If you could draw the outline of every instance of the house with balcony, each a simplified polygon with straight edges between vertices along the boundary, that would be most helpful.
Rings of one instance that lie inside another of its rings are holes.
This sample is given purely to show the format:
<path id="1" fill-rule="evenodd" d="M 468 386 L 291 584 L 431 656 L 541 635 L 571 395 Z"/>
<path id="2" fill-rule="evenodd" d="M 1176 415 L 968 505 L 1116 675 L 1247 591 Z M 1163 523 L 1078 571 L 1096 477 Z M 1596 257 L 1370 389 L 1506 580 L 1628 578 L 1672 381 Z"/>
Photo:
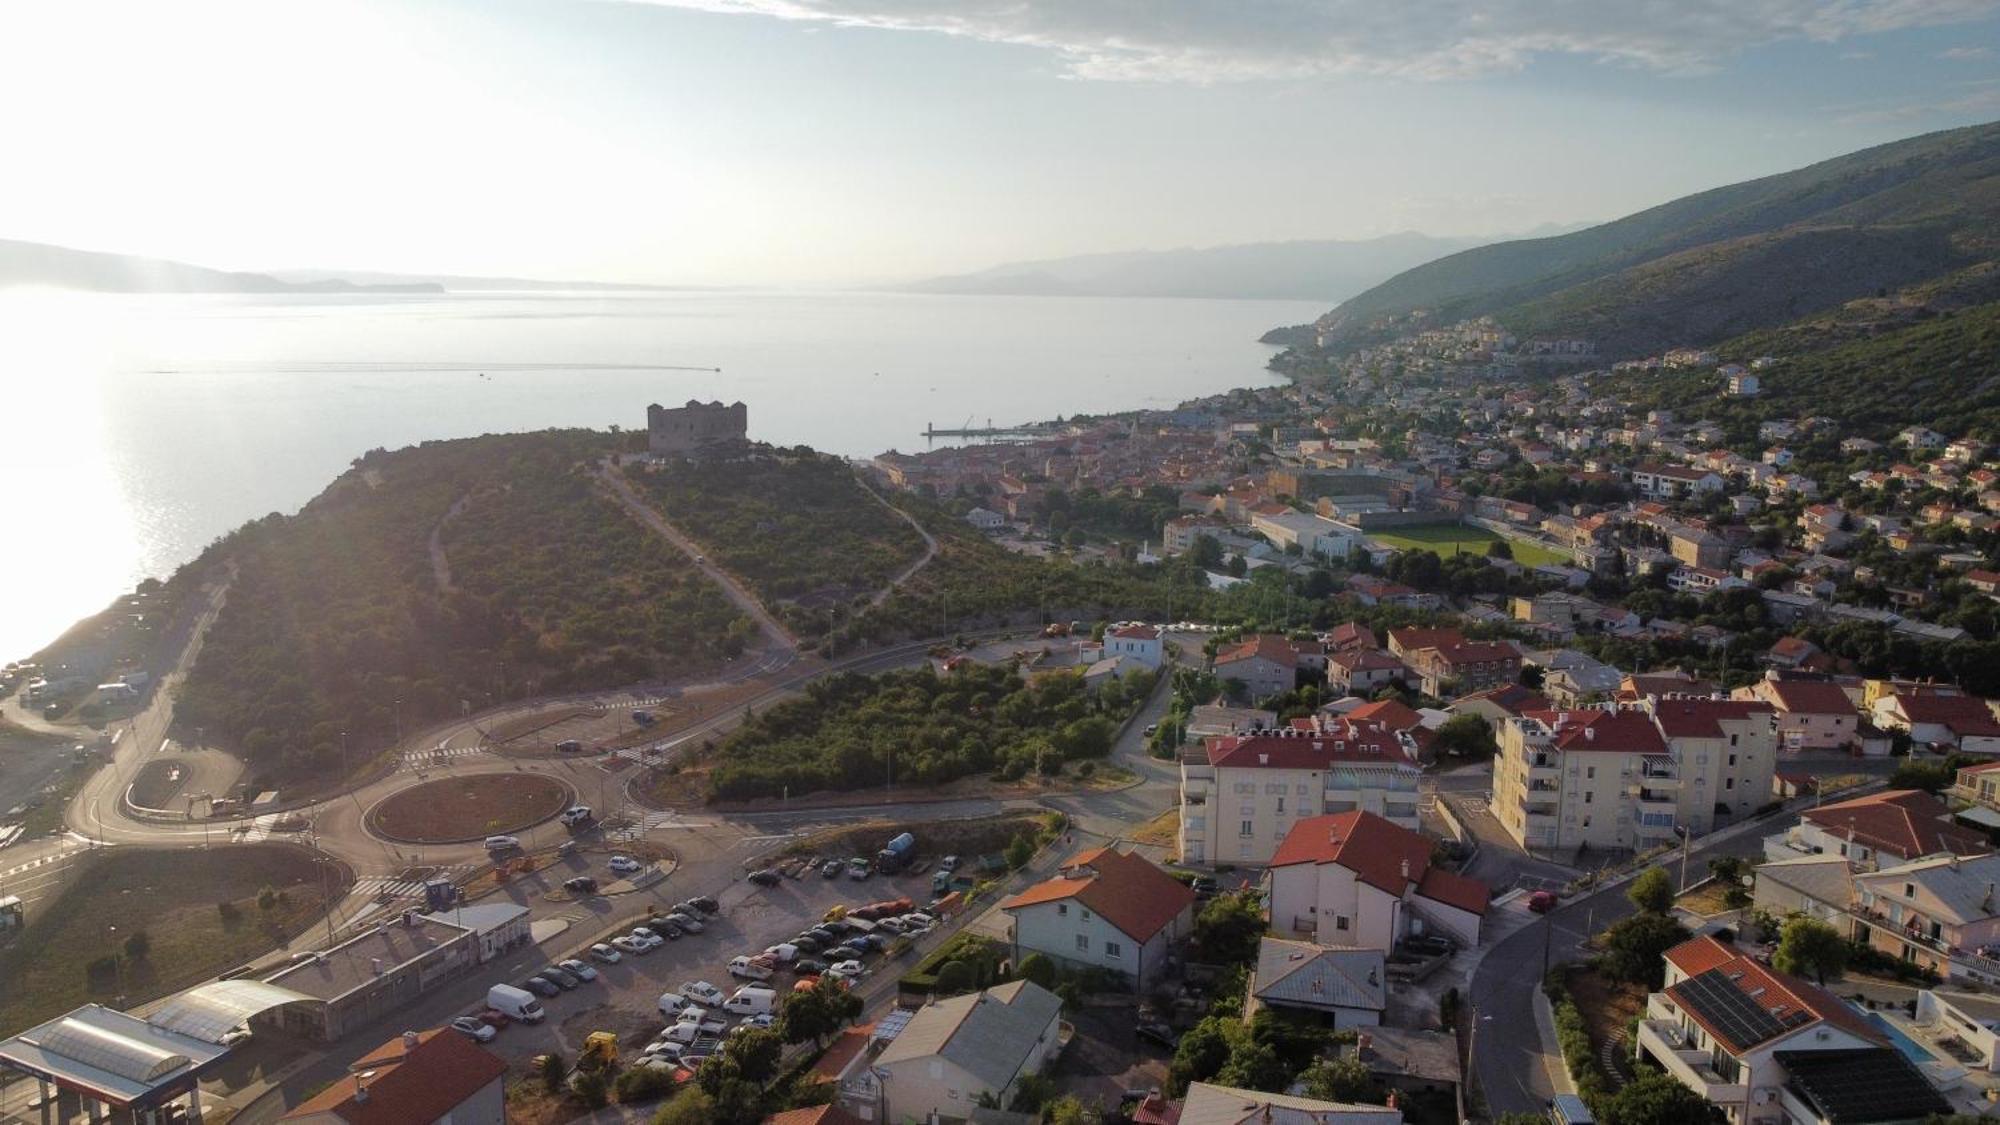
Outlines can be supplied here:
<path id="1" fill-rule="evenodd" d="M 1776 731 L 1781 749 L 1789 753 L 1826 749 L 1851 749 L 1856 748 L 1861 717 L 1855 701 L 1840 684 L 1825 680 L 1768 677 L 1733 693 L 1736 698 L 1759 700 L 1770 704 L 1775 710 Z"/>
<path id="2" fill-rule="evenodd" d="M 1258 701 L 1296 688 L 1300 663 L 1299 654 L 1292 642 L 1281 636 L 1265 634 L 1248 638 L 1217 653 L 1212 669 L 1219 680 L 1240 682 L 1251 699 Z"/>
<path id="3" fill-rule="evenodd" d="M 1390 950 L 1412 935 L 1443 934 L 1465 947 L 1476 946 L 1490 895 L 1485 883 L 1442 869 L 1432 863 L 1433 842 L 1415 831 L 1362 811 L 1303 819 L 1294 825 L 1271 860 L 1266 875 L 1271 927 L 1279 935 L 1328 945 Z"/>
<path id="4" fill-rule="evenodd" d="M 1959 768 L 1956 772 L 1955 781 L 1950 793 L 1953 798 L 1989 812 L 2000 813 L 2000 762 L 1983 762 Z"/>
<path id="5" fill-rule="evenodd" d="M 1034 885 L 1000 903 L 1007 916 L 1017 958 L 1036 951 L 1067 965 L 1108 969 L 1129 979 L 1140 992 L 1157 979 L 1173 942 L 1191 933 L 1195 899 L 1193 891 L 1140 855 L 1105 847 L 1085 851 L 1064 862 L 1055 877 Z"/>
<path id="6" fill-rule="evenodd" d="M 1418 824 L 1419 745 L 1412 731 L 1394 729 L 1385 721 L 1316 715 L 1307 726 L 1209 738 L 1205 762 L 1183 761 L 1180 771 L 1180 852 L 1182 863 L 1199 866 L 1221 863 L 1260 864 L 1269 861 L 1294 824 L 1308 817 L 1363 810 L 1414 831 Z"/>
<path id="7" fill-rule="evenodd" d="M 1772 970 L 1713 936 L 1702 936 L 1668 950 L 1665 987 L 1649 996 L 1636 1041 L 1636 1052 L 1717 1107 L 1733 1125 L 1775 1125 L 1901 1122 L 1952 1112 L 1950 1106 L 1912 1062 L 1854 1008 L 1811 982 Z"/>
<path id="8" fill-rule="evenodd" d="M 1327 658 L 1327 682 L 1341 694 L 1368 696 L 1388 684 L 1410 678 L 1410 671 L 1402 661 L 1384 652 L 1370 648 L 1353 648 L 1335 652 Z"/>
<path id="9" fill-rule="evenodd" d="M 2000 983 L 2000 889 L 2000 857 L 1992 854 L 1973 857 L 1937 856 L 1855 875 L 1854 900 L 1850 911 L 1854 924 L 1853 937 L 1878 950 L 1932 970 L 1948 980 L 1967 980 L 1985 984 Z"/>
<path id="10" fill-rule="evenodd" d="M 1484 691 L 1518 681 L 1523 661 L 1520 650 L 1510 641 L 1479 641 L 1417 649 L 1406 658 L 1419 680 L 1424 693 L 1441 698 Z"/>
<path id="11" fill-rule="evenodd" d="M 1146 669 L 1158 669 L 1164 660 L 1163 630 L 1151 624 L 1132 622 L 1112 628 L 1105 633 L 1104 652 L 1107 658 L 1125 658 Z"/>
<path id="12" fill-rule="evenodd" d="M 1906 731 L 1912 743 L 1920 745 L 1947 746 L 1969 754 L 2000 755 L 2000 722 L 1985 701 L 1973 696 L 1919 691 L 1915 692 L 1897 692 L 1876 700 L 1873 709 L 1873 721 L 1883 729 Z"/>
<path id="13" fill-rule="evenodd" d="M 1976 856 L 1992 851 L 1983 834 L 1953 823 L 1944 802 L 1921 790 L 1885 790 L 1806 810 L 1796 826 L 1766 839 L 1765 854 L 1774 860 L 1809 855 L 1839 856 L 1857 871 L 1872 871 L 1938 855 Z"/>

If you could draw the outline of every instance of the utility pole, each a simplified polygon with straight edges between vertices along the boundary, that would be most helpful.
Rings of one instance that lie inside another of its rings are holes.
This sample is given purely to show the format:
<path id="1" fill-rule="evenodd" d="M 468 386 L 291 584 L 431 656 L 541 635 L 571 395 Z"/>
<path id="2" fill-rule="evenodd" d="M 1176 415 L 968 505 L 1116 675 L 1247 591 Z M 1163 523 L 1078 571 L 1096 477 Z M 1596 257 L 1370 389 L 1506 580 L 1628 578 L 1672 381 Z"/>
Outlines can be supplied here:
<path id="1" fill-rule="evenodd" d="M 1691 832 L 1683 825 L 1676 825 L 1674 831 L 1682 840 L 1682 852 L 1677 893 L 1684 892 L 1687 886 L 1687 869 L 1691 844 Z"/>

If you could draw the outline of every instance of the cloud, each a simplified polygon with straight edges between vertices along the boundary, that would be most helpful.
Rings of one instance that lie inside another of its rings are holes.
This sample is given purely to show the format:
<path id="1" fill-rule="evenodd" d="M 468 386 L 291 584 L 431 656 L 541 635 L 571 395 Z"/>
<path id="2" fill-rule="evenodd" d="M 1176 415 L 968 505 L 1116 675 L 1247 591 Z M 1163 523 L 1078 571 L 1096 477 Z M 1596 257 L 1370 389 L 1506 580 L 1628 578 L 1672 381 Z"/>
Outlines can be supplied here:
<path id="1" fill-rule="evenodd" d="M 1940 52 L 1937 57 L 1941 59 L 1953 61 L 1978 61 L 1993 58 L 1995 53 L 1992 48 L 1980 46 L 1978 47 L 1953 47 Z"/>
<path id="2" fill-rule="evenodd" d="M 1579 4 L 1544 0 L 638 0 L 673 7 L 837 26 L 931 33 L 1042 49 L 1057 56 L 1071 76 L 1094 80 L 1216 82 L 1353 75 L 1442 80 L 1520 71 L 1538 57 L 1566 56 L 1666 73 L 1702 74 L 1743 49 L 1786 40 L 1834 43 L 1876 33 L 1977 20 L 2000 12 L 2000 0 L 1689 0 L 1668 5 L 1648 0 L 1588 0 Z"/>

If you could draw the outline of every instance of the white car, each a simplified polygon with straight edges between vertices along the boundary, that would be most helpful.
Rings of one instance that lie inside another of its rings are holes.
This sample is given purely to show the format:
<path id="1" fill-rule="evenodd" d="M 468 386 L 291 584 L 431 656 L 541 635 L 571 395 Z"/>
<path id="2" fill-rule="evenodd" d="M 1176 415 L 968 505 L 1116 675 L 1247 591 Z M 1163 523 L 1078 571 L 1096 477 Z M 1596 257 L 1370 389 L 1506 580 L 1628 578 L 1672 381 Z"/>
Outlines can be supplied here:
<path id="1" fill-rule="evenodd" d="M 613 939 L 611 944 L 617 949 L 633 955 L 642 955 L 650 952 L 653 947 L 650 942 L 632 935 L 622 935 Z"/>
<path id="2" fill-rule="evenodd" d="M 498 1033 L 494 1027 L 474 1017 L 468 1016 L 454 1018 L 449 1025 L 451 1029 L 480 1043 L 486 1043 L 492 1041 Z"/>
<path id="3" fill-rule="evenodd" d="M 609 945 L 602 943 L 592 944 L 589 950 L 589 954 L 591 958 L 605 964 L 616 964 L 622 960 L 622 954 L 616 949 Z"/>
<path id="4" fill-rule="evenodd" d="M 936 923 L 932 915 L 919 911 L 903 915 L 900 920 L 906 925 L 915 925 L 925 927 L 931 927 Z"/>
<path id="5" fill-rule="evenodd" d="M 630 857 L 622 855 L 614 855 L 609 861 L 608 865 L 610 870 L 616 873 L 625 874 L 639 871 L 643 865 Z"/>
<path id="6" fill-rule="evenodd" d="M 720 1007 L 726 1000 L 725 994 L 717 987 L 707 981 L 696 981 L 683 984 L 678 991 L 680 995 L 695 1003 L 708 1007 Z"/>
<path id="7" fill-rule="evenodd" d="M 676 993 L 663 993 L 658 999 L 658 1007 L 664 1017 L 671 1021 L 682 1011 L 693 1006 L 694 1002 L 683 996 Z"/>
<path id="8" fill-rule="evenodd" d="M 566 959 L 559 962 L 558 967 L 585 982 L 594 981 L 599 977 L 596 970 L 581 960 L 575 959 Z"/>
<path id="9" fill-rule="evenodd" d="M 845 960 L 830 966 L 825 975 L 837 980 L 842 980 L 858 978 L 863 974 L 864 970 L 861 962 L 857 960 Z"/>
<path id="10" fill-rule="evenodd" d="M 634 929 L 629 936 L 645 943 L 649 950 L 663 946 L 667 943 L 667 939 L 653 932 L 648 928 L 641 926 Z"/>
<path id="11" fill-rule="evenodd" d="M 772 1028 L 775 1024 L 777 1018 L 771 1013 L 763 1013 L 748 1017 L 731 1030 L 731 1035 L 751 1030 Z"/>

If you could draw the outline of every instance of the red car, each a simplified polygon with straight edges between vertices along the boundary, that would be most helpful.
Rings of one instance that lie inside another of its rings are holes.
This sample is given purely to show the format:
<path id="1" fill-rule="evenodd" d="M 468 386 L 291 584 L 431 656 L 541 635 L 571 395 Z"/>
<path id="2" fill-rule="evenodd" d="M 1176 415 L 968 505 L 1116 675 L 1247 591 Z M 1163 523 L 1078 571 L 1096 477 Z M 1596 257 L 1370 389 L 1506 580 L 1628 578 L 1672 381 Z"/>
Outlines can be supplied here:
<path id="1" fill-rule="evenodd" d="M 497 1030 L 506 1028 L 511 1022 L 511 1017 L 496 1009 L 488 1008 L 476 1014 L 477 1019 Z"/>
<path id="2" fill-rule="evenodd" d="M 1545 914 L 1555 909 L 1558 904 L 1558 899 L 1554 892 L 1546 890 L 1539 890 L 1532 893 L 1527 900 L 1528 909 L 1537 914 Z"/>

